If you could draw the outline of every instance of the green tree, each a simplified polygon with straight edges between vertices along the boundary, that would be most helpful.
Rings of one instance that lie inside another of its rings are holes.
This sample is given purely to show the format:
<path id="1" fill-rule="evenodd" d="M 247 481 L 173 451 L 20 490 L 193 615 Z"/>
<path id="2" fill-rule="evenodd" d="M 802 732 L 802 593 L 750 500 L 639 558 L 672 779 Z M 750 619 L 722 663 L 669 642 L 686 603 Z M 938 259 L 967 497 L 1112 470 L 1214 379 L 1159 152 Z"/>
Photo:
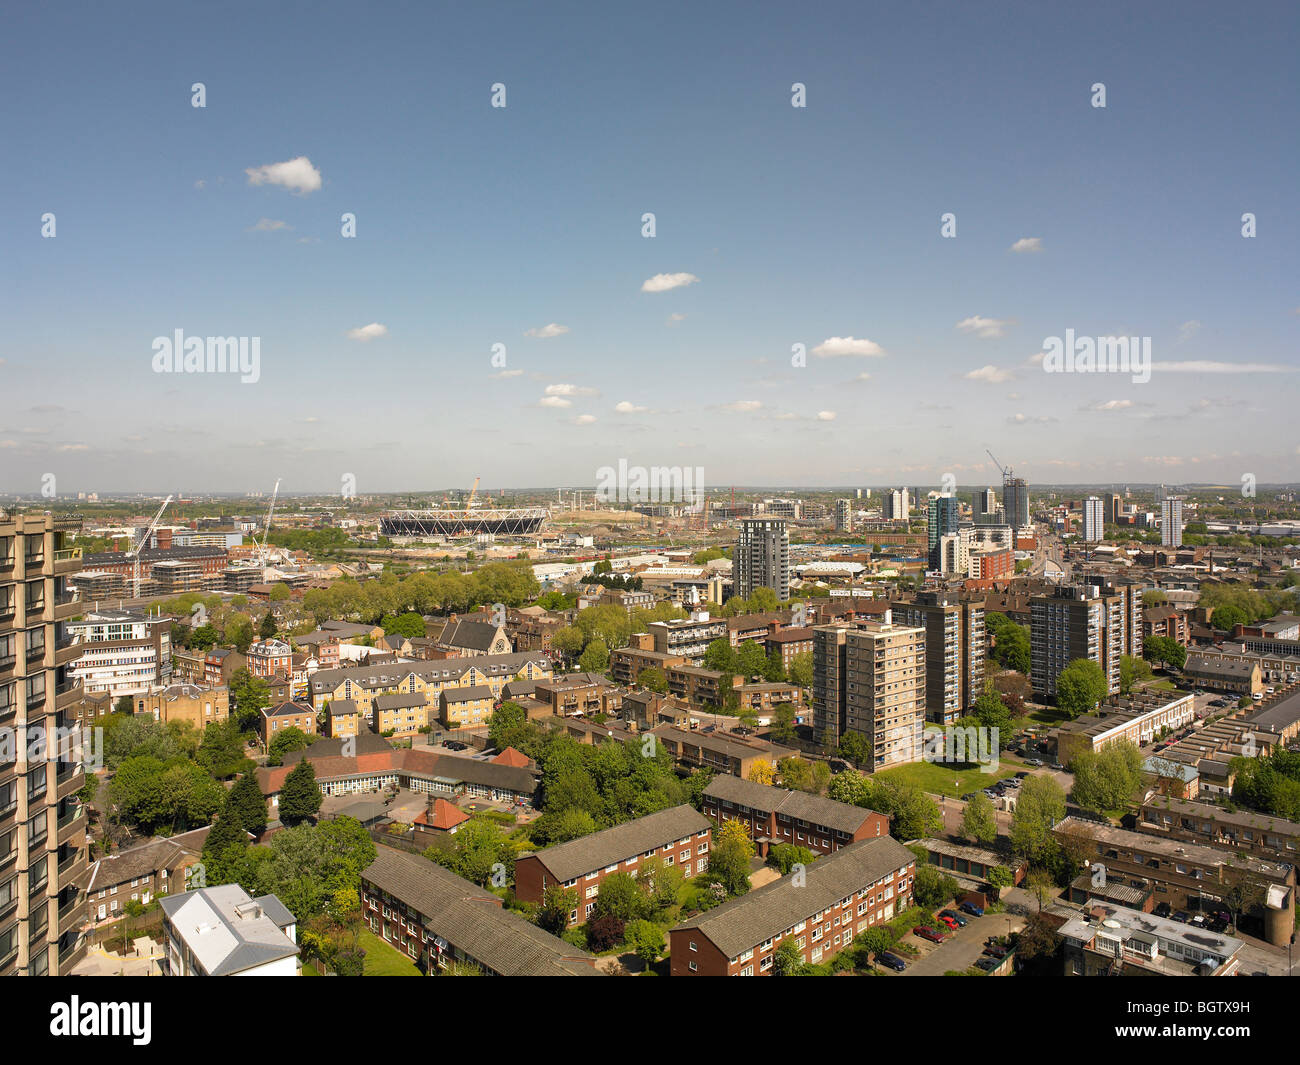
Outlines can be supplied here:
<path id="1" fill-rule="evenodd" d="M 512 701 L 505 701 L 490 715 L 488 723 L 488 732 L 489 742 L 498 752 L 511 745 L 509 739 L 527 724 L 527 713 L 519 703 Z"/>
<path id="2" fill-rule="evenodd" d="M 260 638 L 264 640 L 269 639 L 275 636 L 278 630 L 278 625 L 272 612 L 268 609 L 262 619 L 258 630 Z"/>
<path id="3" fill-rule="evenodd" d="M 561 884 L 551 884 L 544 891 L 542 904 L 537 913 L 536 920 L 538 926 L 556 936 L 562 935 L 568 927 L 569 915 L 578 908 L 579 898 L 577 889 L 565 889 Z"/>
<path id="4" fill-rule="evenodd" d="M 997 826 L 994 808 L 990 799 L 981 792 L 976 794 L 967 804 L 963 813 L 960 831 L 962 837 L 973 842 L 986 844 L 993 843 L 997 836 Z"/>
<path id="5" fill-rule="evenodd" d="M 1095 661 L 1081 658 L 1071 662 L 1062 670 L 1057 679 L 1057 706 L 1072 719 L 1093 711 L 1108 694 L 1109 688 L 1106 675 Z"/>
<path id="6" fill-rule="evenodd" d="M 641 670 L 636 679 L 639 685 L 653 692 L 662 694 L 669 691 L 665 672 L 657 667 L 650 666 Z"/>
<path id="7" fill-rule="evenodd" d="M 914 886 L 914 896 L 918 905 L 924 908 L 932 910 L 940 908 L 952 900 L 960 888 L 958 883 L 954 878 L 943 873 L 940 868 L 927 862 L 917 862 Z"/>
<path id="8" fill-rule="evenodd" d="M 788 674 L 789 682 L 804 688 L 810 688 L 813 683 L 813 656 L 811 650 L 794 655 L 791 659 Z"/>
<path id="9" fill-rule="evenodd" d="M 730 897 L 745 894 L 749 889 L 749 864 L 754 855 L 754 847 L 743 825 L 738 820 L 728 820 L 715 832 L 709 858 L 708 875 L 710 879 L 719 882 Z"/>
<path id="10" fill-rule="evenodd" d="M 601 882 L 592 914 L 593 918 L 614 917 L 625 922 L 644 916 L 645 904 L 641 889 L 634 878 L 628 874 L 620 871 L 605 877 Z"/>
<path id="11" fill-rule="evenodd" d="M 1039 865 L 1045 865 L 1055 853 L 1056 846 L 1051 833 L 1053 826 L 1066 816 L 1066 796 L 1060 785 L 1051 776 L 1033 775 L 1024 780 L 1016 806 L 1012 814 L 1010 829 L 1010 840 L 1014 852 Z"/>
<path id="12" fill-rule="evenodd" d="M 226 623 L 224 633 L 224 640 L 242 654 L 246 652 L 253 641 L 254 631 L 252 621 L 246 614 L 236 613 L 230 616 Z"/>
<path id="13" fill-rule="evenodd" d="M 259 836 L 265 831 L 268 822 L 267 805 L 255 775 L 251 772 L 245 774 L 238 779 L 228 792 L 221 818 L 236 817 L 244 829 L 255 836 Z"/>
<path id="14" fill-rule="evenodd" d="M 796 976 L 801 974 L 805 965 L 801 953 L 795 943 L 793 936 L 786 936 L 778 946 L 773 955 L 772 973 L 777 976 Z"/>
<path id="15" fill-rule="evenodd" d="M 609 666 L 609 650 L 604 640 L 596 637 L 584 649 L 579 660 L 579 666 L 583 671 L 595 673 L 604 672 Z"/>
<path id="16" fill-rule="evenodd" d="M 729 673 L 736 672 L 738 663 L 737 654 L 727 639 L 720 638 L 713 641 L 707 646 L 704 657 L 703 668 Z"/>
<path id="17" fill-rule="evenodd" d="M 304 758 L 297 763 L 286 777 L 281 787 L 279 806 L 280 820 L 287 826 L 299 825 L 313 817 L 320 808 L 323 798 L 320 788 L 315 779 L 314 769 L 310 761 Z"/>
<path id="18" fill-rule="evenodd" d="M 636 919 L 627 923 L 624 930 L 624 939 L 627 944 L 648 969 L 656 961 L 665 948 L 665 937 L 661 928 L 648 920 Z"/>
<path id="19" fill-rule="evenodd" d="M 313 738 L 296 726 L 290 726 L 275 732 L 268 746 L 268 765 L 273 766 L 279 766 L 283 764 L 284 755 L 291 752 L 304 749 L 310 746 Z"/>

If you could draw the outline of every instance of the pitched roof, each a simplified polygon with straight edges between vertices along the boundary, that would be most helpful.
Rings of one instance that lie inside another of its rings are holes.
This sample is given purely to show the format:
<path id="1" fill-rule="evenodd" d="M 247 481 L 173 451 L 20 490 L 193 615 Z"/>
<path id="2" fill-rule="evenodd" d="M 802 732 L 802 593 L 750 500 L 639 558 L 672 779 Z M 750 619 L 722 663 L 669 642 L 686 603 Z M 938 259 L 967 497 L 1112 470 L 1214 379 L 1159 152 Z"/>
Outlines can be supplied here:
<path id="1" fill-rule="evenodd" d="M 783 877 L 678 925 L 671 931 L 697 929 L 729 958 L 783 932 L 812 914 L 828 908 L 853 893 L 916 861 L 912 852 L 891 837 L 885 836 L 859 841 L 819 859 L 806 867 L 802 887 L 789 877 Z"/>
<path id="2" fill-rule="evenodd" d="M 508 676 L 512 678 L 529 664 L 534 662 L 547 671 L 551 668 L 551 658 L 543 652 L 517 652 L 513 653 L 415 662 L 387 662 L 379 664 L 321 670 L 312 675 L 310 682 L 312 695 L 328 695 L 346 680 L 366 689 L 393 687 L 412 674 L 426 681 L 457 681 L 473 668 L 490 677 Z"/>
<path id="3" fill-rule="evenodd" d="M 565 881 L 687 837 L 711 829 L 712 823 L 692 807 L 684 804 L 667 809 L 520 857 L 536 857 L 557 880 Z"/>
<path id="4" fill-rule="evenodd" d="M 298 701 L 285 701 L 273 707 L 263 708 L 262 713 L 264 717 L 303 715 L 301 714 L 315 715 L 316 711 L 310 703 Z"/>
<path id="5" fill-rule="evenodd" d="M 460 619 L 448 625 L 444 630 L 439 641 L 442 646 L 461 648 L 483 652 L 488 651 L 502 631 L 498 626 L 484 622 Z"/>
<path id="6" fill-rule="evenodd" d="M 531 767 L 532 761 L 526 755 L 512 747 L 507 747 L 491 760 L 496 763 L 523 768 Z"/>
<path id="7" fill-rule="evenodd" d="M 548 976 L 603 975 L 595 968 L 595 958 L 501 907 L 500 900 L 483 889 L 418 855 L 409 854 L 380 846 L 375 861 L 361 874 L 366 881 L 416 910 L 426 931 L 443 939 L 494 972 L 510 976 Z"/>
<path id="8" fill-rule="evenodd" d="M 201 967 L 210 975 L 229 975 L 298 954 L 298 947 L 283 931 L 281 924 L 288 911 L 271 895 L 253 901 L 239 885 L 232 884 L 190 891 L 159 899 L 162 909 Z M 268 900 L 277 903 L 273 913 Z"/>
<path id="9" fill-rule="evenodd" d="M 433 828 L 443 830 L 449 830 L 466 821 L 470 820 L 470 816 L 445 799 L 437 798 L 434 802 L 432 817 L 427 810 L 423 811 L 414 819 L 415 823 L 428 825 Z"/>
<path id="10" fill-rule="evenodd" d="M 442 691 L 441 698 L 448 703 L 456 703 L 474 701 L 486 699 L 494 699 L 495 695 L 489 685 L 473 685 L 467 687 L 446 689 Z"/>
<path id="11" fill-rule="evenodd" d="M 151 877 L 164 868 L 168 868 L 182 856 L 200 854 L 211 826 L 205 827 L 172 837 L 151 839 L 135 846 L 103 857 L 94 863 L 87 888 L 89 892 L 143 877 Z"/>
<path id="12" fill-rule="evenodd" d="M 823 826 L 849 833 L 855 832 L 875 811 L 810 794 L 765 785 L 725 774 L 714 777 L 704 791 L 705 796 L 742 805 L 766 813 L 776 812 L 814 825 Z"/>
<path id="13" fill-rule="evenodd" d="M 438 753 L 425 749 L 393 749 L 384 744 L 385 749 L 367 753 L 359 750 L 355 758 L 326 753 L 318 757 L 309 755 L 317 782 L 373 774 L 391 774 L 461 782 L 528 795 L 533 794 L 537 786 L 535 774 L 528 769 L 479 759 Z M 264 795 L 273 795 L 281 790 L 285 778 L 304 752 L 298 752 L 300 757 L 280 767 L 262 767 L 257 770 L 257 779 Z M 332 741 L 337 749 L 341 741 Z"/>

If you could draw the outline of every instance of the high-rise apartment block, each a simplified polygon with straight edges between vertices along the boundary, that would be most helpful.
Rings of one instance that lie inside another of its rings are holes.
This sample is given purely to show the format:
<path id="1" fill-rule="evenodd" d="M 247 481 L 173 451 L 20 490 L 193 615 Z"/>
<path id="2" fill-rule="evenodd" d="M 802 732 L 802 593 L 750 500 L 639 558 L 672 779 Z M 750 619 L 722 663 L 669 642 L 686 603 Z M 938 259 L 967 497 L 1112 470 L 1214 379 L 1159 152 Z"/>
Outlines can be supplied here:
<path id="1" fill-rule="evenodd" d="M 882 498 L 882 517 L 887 520 L 906 520 L 910 519 L 911 498 L 906 487 L 886 492 Z"/>
<path id="2" fill-rule="evenodd" d="M 873 753 L 871 769 L 880 769 L 914 760 L 921 754 L 926 710 L 926 629 L 889 623 L 866 622 L 854 625 L 819 626 L 814 629 L 814 723 L 818 738 L 838 741 L 845 733 L 856 732 L 869 742 Z"/>
<path id="3" fill-rule="evenodd" d="M 975 493 L 972 503 L 972 511 L 973 519 L 976 524 L 984 524 L 995 523 L 999 521 L 998 509 L 995 491 L 991 488 L 986 488 Z"/>
<path id="4" fill-rule="evenodd" d="M 1084 500 L 1083 507 L 1083 540 L 1089 542 L 1100 542 L 1104 537 L 1104 506 L 1102 498 L 1093 496 Z"/>
<path id="5" fill-rule="evenodd" d="M 1097 663 L 1107 677 L 1109 693 L 1113 694 L 1119 691 L 1121 658 L 1126 655 L 1139 658 L 1142 653 L 1142 587 L 1135 583 L 1102 583 L 1085 577 L 1083 583 L 1055 589 L 1053 594 L 1031 597 L 1031 676 L 1034 692 L 1042 696 L 1053 697 L 1057 694 L 1057 679 L 1066 665 L 1078 659 L 1088 659 Z"/>
<path id="6" fill-rule="evenodd" d="M 964 715 L 983 691 L 985 672 L 986 641 L 983 600 L 960 602 L 955 594 L 925 590 L 917 595 L 915 601 L 891 603 L 891 620 L 897 625 L 923 628 L 925 632 L 925 691 L 927 719 L 934 724 L 949 725 Z"/>
<path id="7" fill-rule="evenodd" d="M 80 529 L 80 520 L 42 514 L 9 516 L 0 510 L 0 726 L 21 740 L 0 745 L 0 975 L 66 975 L 86 951 L 82 930 L 88 908 L 85 886 L 88 870 L 85 811 L 76 794 L 85 781 L 78 742 L 70 750 L 65 739 L 75 734 L 78 689 L 69 669 L 80 650 L 67 628 L 67 621 L 80 610 L 66 578 L 81 569 L 80 549 L 65 547 L 65 536 Z"/>
<path id="8" fill-rule="evenodd" d="M 835 531 L 853 532 L 854 501 L 849 499 L 838 499 L 835 504 Z"/>
<path id="9" fill-rule="evenodd" d="M 1163 546 L 1174 547 L 1182 547 L 1183 521 L 1183 499 L 1179 497 L 1167 497 L 1161 501 L 1161 541 Z"/>
<path id="10" fill-rule="evenodd" d="M 960 523 L 960 510 L 958 500 L 952 496 L 942 496 L 928 500 L 927 508 L 927 527 L 928 533 L 929 567 L 933 571 L 941 568 L 940 557 L 940 542 L 945 535 L 956 533 Z"/>
<path id="11" fill-rule="evenodd" d="M 767 587 L 776 592 L 778 599 L 784 601 L 789 598 L 790 555 L 787 524 L 785 520 L 768 518 L 741 519 L 738 539 L 733 555 L 733 578 L 734 594 L 746 599 L 750 598 L 758 587 Z"/>
<path id="12" fill-rule="evenodd" d="M 1028 528 L 1030 524 L 1029 490 L 1026 481 L 1021 478 L 1006 478 L 1003 484 L 1003 502 L 1005 513 L 1005 522 L 1013 528 L 1017 535 Z"/>

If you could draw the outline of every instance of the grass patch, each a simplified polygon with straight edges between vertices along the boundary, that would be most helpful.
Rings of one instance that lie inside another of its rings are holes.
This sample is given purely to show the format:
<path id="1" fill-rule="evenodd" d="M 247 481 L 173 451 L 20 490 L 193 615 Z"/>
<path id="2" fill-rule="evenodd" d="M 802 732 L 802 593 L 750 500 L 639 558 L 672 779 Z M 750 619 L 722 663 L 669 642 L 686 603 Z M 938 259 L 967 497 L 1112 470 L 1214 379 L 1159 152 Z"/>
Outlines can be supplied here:
<path id="1" fill-rule="evenodd" d="M 359 944 L 365 951 L 363 976 L 420 976 L 420 972 L 411 960 L 395 948 L 368 930 L 362 929 L 359 934 Z"/>
<path id="2" fill-rule="evenodd" d="M 927 792 L 958 798 L 962 795 L 979 791 L 997 781 L 1001 774 L 983 772 L 979 765 L 961 769 L 923 761 L 908 764 L 877 772 L 874 777 L 896 780 L 904 784 L 913 785 Z"/>

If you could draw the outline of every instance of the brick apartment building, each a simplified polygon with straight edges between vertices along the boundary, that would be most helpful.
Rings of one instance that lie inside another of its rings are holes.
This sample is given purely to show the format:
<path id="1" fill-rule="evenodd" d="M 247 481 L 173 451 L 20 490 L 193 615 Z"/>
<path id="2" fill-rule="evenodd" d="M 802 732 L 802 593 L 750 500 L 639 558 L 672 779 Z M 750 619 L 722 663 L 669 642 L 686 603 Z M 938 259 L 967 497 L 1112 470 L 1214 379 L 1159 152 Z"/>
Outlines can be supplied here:
<path id="1" fill-rule="evenodd" d="M 255 677 L 268 678 L 281 674 L 292 675 L 292 650 L 288 643 L 277 639 L 268 639 L 253 643 L 249 648 L 247 654 L 247 668 Z"/>
<path id="2" fill-rule="evenodd" d="M 747 778 L 756 764 L 763 762 L 774 769 L 780 759 L 798 754 L 798 749 L 778 745 L 752 736 L 744 736 L 734 733 L 680 728 L 665 724 L 650 730 L 679 764 L 692 768 L 711 768 L 719 772 Z"/>
<path id="3" fill-rule="evenodd" d="M 728 775 L 719 775 L 713 779 L 703 793 L 702 812 L 720 827 L 724 821 L 736 820 L 745 825 L 761 857 L 766 857 L 771 847 L 781 843 L 805 847 L 817 854 L 828 854 L 859 840 L 888 835 L 890 820 L 885 814 L 802 792 L 772 787 Z"/>
<path id="4" fill-rule="evenodd" d="M 375 861 L 361 873 L 361 911 L 371 931 L 409 957 L 424 973 L 440 972 L 455 963 L 471 965 L 489 976 L 553 976 L 602 975 L 592 955 L 561 940 L 502 907 L 501 898 L 422 857 L 379 846 Z"/>
<path id="5" fill-rule="evenodd" d="M 570 927 L 584 923 L 592 912 L 601 882 L 616 871 L 632 874 L 664 864 L 679 866 L 687 879 L 707 870 L 711 838 L 711 823 L 690 805 L 680 805 L 517 858 L 515 868 L 516 896 L 525 902 L 542 903 L 546 889 L 556 885 L 578 892 L 578 905 L 570 914 Z"/>
<path id="6" fill-rule="evenodd" d="M 1244 809 L 1229 811 L 1216 805 L 1163 797 L 1150 797 L 1141 805 L 1136 828 L 1142 833 L 1192 843 L 1241 851 L 1264 859 L 1294 864 L 1300 849 L 1300 823 Z"/>
<path id="7" fill-rule="evenodd" d="M 670 929 L 670 973 L 674 976 L 747 976 L 771 974 L 776 951 L 784 939 L 791 936 L 805 963 L 828 962 L 859 934 L 907 909 L 913 889 L 916 857 L 893 838 L 884 836 L 852 843 L 806 867 L 802 886 L 787 875 Z"/>
<path id="8" fill-rule="evenodd" d="M 200 732 L 209 724 L 226 720 L 229 716 L 229 692 L 227 688 L 210 688 L 184 683 L 174 683 L 168 686 L 134 697 L 135 713 L 151 715 L 154 720 L 166 724 L 174 721 L 187 722 Z"/>
<path id="9" fill-rule="evenodd" d="M 317 713 L 311 705 L 303 702 L 285 701 L 273 706 L 262 709 L 259 716 L 259 733 L 264 744 L 269 745 L 278 733 L 290 727 L 296 727 L 309 736 L 316 735 Z"/>
<path id="10" fill-rule="evenodd" d="M 579 715 L 590 716 L 597 714 L 617 715 L 621 712 L 623 694 L 622 690 L 612 685 L 601 673 L 574 673 L 540 681 L 535 685 L 533 697 L 549 706 L 553 715 L 563 717 Z"/>
<path id="11" fill-rule="evenodd" d="M 788 673 L 794 659 L 798 654 L 811 653 L 813 644 L 813 631 L 811 627 L 802 627 L 798 628 L 787 628 L 769 632 L 764 642 L 765 650 L 769 657 L 775 652 L 779 654 L 782 668 Z"/>
<path id="12" fill-rule="evenodd" d="M 1190 642 L 1190 629 L 1186 612 L 1178 610 L 1171 606 L 1154 606 L 1145 609 L 1143 619 L 1143 638 L 1160 637 L 1173 639 L 1185 648 Z"/>
<path id="13" fill-rule="evenodd" d="M 1295 927 L 1295 867 L 1289 863 L 1260 859 L 1231 850 L 1183 842 L 1068 816 L 1052 829 L 1057 839 L 1067 846 L 1080 845 L 1090 854 L 1095 876 L 1097 866 L 1104 867 L 1106 881 L 1118 880 L 1136 889 L 1151 891 L 1157 902 L 1167 903 L 1172 909 L 1193 912 L 1235 909 L 1231 897 L 1243 885 L 1248 897 L 1247 906 L 1237 922 L 1243 930 L 1276 945 L 1286 946 Z M 1087 901 L 1076 896 L 1072 901 Z"/>

